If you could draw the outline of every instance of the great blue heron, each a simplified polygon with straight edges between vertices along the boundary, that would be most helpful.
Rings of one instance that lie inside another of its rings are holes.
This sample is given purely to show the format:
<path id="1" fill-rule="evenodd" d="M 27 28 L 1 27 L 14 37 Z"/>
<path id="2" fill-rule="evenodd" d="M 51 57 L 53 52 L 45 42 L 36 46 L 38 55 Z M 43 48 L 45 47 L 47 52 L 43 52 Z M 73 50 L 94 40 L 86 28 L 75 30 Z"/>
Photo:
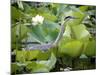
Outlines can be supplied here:
<path id="1" fill-rule="evenodd" d="M 57 46 L 59 42 L 62 37 L 65 30 L 67 24 L 66 24 L 69 20 L 74 19 L 78 19 L 72 16 L 68 16 L 66 17 L 65 18 L 62 24 L 61 25 L 60 31 L 56 39 L 53 43 L 44 44 L 40 45 L 32 45 L 32 46 L 27 49 L 29 50 L 48 50 L 49 49 Z"/>

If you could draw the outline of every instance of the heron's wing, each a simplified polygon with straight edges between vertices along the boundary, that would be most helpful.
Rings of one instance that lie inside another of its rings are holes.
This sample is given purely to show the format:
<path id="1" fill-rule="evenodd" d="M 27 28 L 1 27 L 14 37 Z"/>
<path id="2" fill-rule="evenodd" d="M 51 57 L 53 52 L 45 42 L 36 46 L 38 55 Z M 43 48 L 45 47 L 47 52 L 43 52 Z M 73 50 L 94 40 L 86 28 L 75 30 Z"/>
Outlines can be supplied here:
<path id="1" fill-rule="evenodd" d="M 49 44 L 38 45 L 34 44 L 36 45 L 30 45 L 32 46 L 27 49 L 31 50 L 47 50 L 52 47 L 52 44 L 51 43 Z"/>

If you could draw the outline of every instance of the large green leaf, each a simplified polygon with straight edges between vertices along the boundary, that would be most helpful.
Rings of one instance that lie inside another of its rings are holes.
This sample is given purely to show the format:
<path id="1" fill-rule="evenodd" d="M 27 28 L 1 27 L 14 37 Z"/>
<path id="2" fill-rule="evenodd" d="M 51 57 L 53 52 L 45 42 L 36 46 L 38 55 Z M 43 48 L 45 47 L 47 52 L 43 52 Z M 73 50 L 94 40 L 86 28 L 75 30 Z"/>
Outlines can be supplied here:
<path id="1" fill-rule="evenodd" d="M 56 21 L 57 19 L 58 18 L 54 15 L 50 13 L 38 13 L 41 15 L 44 17 L 45 17 L 45 19 L 53 21 Z"/>
<path id="2" fill-rule="evenodd" d="M 31 34 L 36 41 L 40 43 L 45 43 L 46 42 L 45 37 L 45 31 L 44 31 L 42 26 L 38 25 L 39 26 L 34 26 L 32 29 L 32 30 Z"/>
<path id="3" fill-rule="evenodd" d="M 16 51 L 16 61 L 22 62 L 29 61 L 33 59 L 37 59 L 39 54 L 40 54 L 40 51 L 38 50 L 27 51 L 29 50 L 25 51 Z"/>
<path id="4" fill-rule="evenodd" d="M 16 61 L 22 62 L 34 60 L 33 59 L 43 60 L 47 60 L 50 56 L 50 52 L 49 51 L 45 52 L 43 52 L 39 50 L 34 50 L 28 51 L 29 50 L 25 51 L 16 51 Z"/>
<path id="5" fill-rule="evenodd" d="M 11 16 L 12 20 L 21 20 L 19 19 L 24 17 L 24 16 L 23 12 L 13 6 L 11 8 Z"/>
<path id="6" fill-rule="evenodd" d="M 54 66 L 56 62 L 56 58 L 54 54 L 52 52 L 50 58 L 46 61 L 39 61 L 38 63 L 46 65 L 49 70 L 51 70 Z"/>
<path id="7" fill-rule="evenodd" d="M 34 62 L 29 62 L 27 63 L 26 61 L 27 65 L 26 67 L 29 71 L 30 70 L 31 73 L 35 73 L 39 72 L 37 73 L 44 72 L 49 72 L 48 68 L 43 64 L 39 64 L 33 61 Z"/>
<path id="8" fill-rule="evenodd" d="M 45 52 L 40 51 L 37 57 L 38 60 L 47 60 L 50 56 L 50 52 L 49 51 Z"/>
<path id="9" fill-rule="evenodd" d="M 20 70 L 20 68 L 16 63 L 12 63 L 11 66 L 11 73 L 14 73 L 15 74 L 17 70 Z"/>
<path id="10" fill-rule="evenodd" d="M 89 6 L 80 6 L 79 8 L 82 12 L 86 12 Z"/>
<path id="11" fill-rule="evenodd" d="M 18 73 L 21 73 L 23 71 L 24 73 L 24 68 L 26 64 L 22 63 L 14 62 L 15 63 L 11 63 L 11 71 L 12 75 L 14 75 Z"/>
<path id="12" fill-rule="evenodd" d="M 46 40 L 49 42 L 54 41 L 56 38 L 58 34 L 60 27 L 58 24 L 58 23 L 53 22 L 48 20 L 45 20 L 43 26 L 44 31 L 45 29 L 46 36 Z"/>
<path id="13" fill-rule="evenodd" d="M 67 24 L 65 31 L 63 35 L 65 37 L 71 38 L 71 32 L 72 34 L 71 27 L 68 25 Z"/>
<path id="14" fill-rule="evenodd" d="M 50 58 L 48 60 L 42 61 L 44 60 L 40 61 L 32 62 L 28 63 L 26 67 L 28 68 L 26 69 L 30 69 L 32 73 L 36 72 L 40 73 L 41 72 L 49 72 L 54 66 L 56 62 L 56 58 L 53 53 L 52 53 Z"/>
<path id="15" fill-rule="evenodd" d="M 43 24 L 44 25 L 38 25 L 33 27 L 32 29 L 32 33 L 31 34 L 36 41 L 40 43 L 43 43 L 50 42 L 56 39 L 57 35 L 58 35 L 59 25 L 58 24 L 51 21 L 45 20 Z"/>
<path id="16" fill-rule="evenodd" d="M 33 59 L 35 59 L 39 56 L 40 52 L 39 50 L 30 50 L 32 51 L 27 51 L 27 54 L 25 56 L 26 60 L 29 61 Z"/>
<path id="17" fill-rule="evenodd" d="M 75 26 L 71 26 L 72 36 L 77 39 L 88 39 L 90 37 L 90 33 L 89 33 L 87 29 L 86 31 L 86 27 L 82 24 Z"/>
<path id="18" fill-rule="evenodd" d="M 26 26 L 22 24 L 19 24 L 11 28 L 11 32 L 12 44 L 12 48 L 16 48 L 16 46 L 20 47 L 20 44 L 17 42 L 21 41 L 20 42 L 27 37 L 27 33 L 31 30 L 27 29 L 29 28 L 27 27 Z"/>
<path id="19" fill-rule="evenodd" d="M 64 12 L 66 12 L 66 9 L 67 5 L 63 4 L 52 4 L 52 11 L 58 18 L 59 19 L 63 13 Z"/>
<path id="20" fill-rule="evenodd" d="M 18 24 L 20 25 L 16 25 L 16 26 L 11 28 L 11 32 L 12 36 L 11 34 L 12 38 L 12 41 L 15 42 L 16 40 L 17 35 L 18 36 L 18 40 L 21 40 L 27 36 L 27 33 L 31 30 L 27 29 L 29 28 L 22 24 Z M 20 38 L 19 39 L 19 37 L 20 37 Z"/>
<path id="21" fill-rule="evenodd" d="M 30 8 L 28 6 L 25 8 L 29 8 L 28 9 L 29 10 L 25 9 L 26 13 L 30 15 L 31 16 L 41 15 L 42 16 L 46 19 L 52 21 L 56 21 L 57 19 L 57 17 L 53 14 L 50 12 L 51 11 L 46 8 L 41 7 L 39 8 Z"/>
<path id="22" fill-rule="evenodd" d="M 23 63 L 27 60 L 26 59 L 27 51 L 18 51 L 17 49 L 16 54 L 16 61 Z"/>
<path id="23" fill-rule="evenodd" d="M 94 40 L 90 40 L 92 41 L 88 41 L 87 44 L 87 45 L 84 51 L 84 54 L 88 56 L 95 56 L 96 54 L 96 41 Z"/>
<path id="24" fill-rule="evenodd" d="M 43 26 L 45 27 L 43 28 L 48 28 L 52 30 L 59 29 L 60 28 L 59 24 L 49 20 L 46 20 L 45 18 Z"/>
<path id="25" fill-rule="evenodd" d="M 27 51 L 23 51 L 23 52 L 22 51 L 17 51 L 17 57 L 15 58 L 20 61 L 17 63 L 12 64 L 12 73 L 15 73 L 17 70 L 22 70 L 18 68 L 21 68 L 23 66 L 23 67 L 26 67 L 27 70 L 29 70 L 31 73 L 37 73 L 37 72 L 40 73 L 40 72 L 49 72 L 51 69 L 54 68 L 54 66 L 56 62 L 56 58 L 55 55 L 52 53 L 50 57 L 48 60 L 38 60 L 38 61 L 26 61 L 26 62 L 21 62 L 23 60 L 23 57 L 25 59 L 25 57 L 27 54 L 26 55 Z M 34 57 L 33 55 L 30 55 Z M 28 52 L 29 53 L 29 52 Z M 33 54 L 34 54 L 34 53 Z M 36 55 L 36 54 L 35 54 Z M 18 57 L 19 56 L 19 57 Z M 28 56 L 27 56 L 28 57 Z M 23 70 L 23 69 L 22 69 Z"/>
<path id="26" fill-rule="evenodd" d="M 82 51 L 82 47 L 83 43 L 80 41 L 76 40 L 72 40 L 72 41 L 67 42 L 62 45 L 63 44 L 60 44 L 59 51 L 61 53 L 69 56 L 74 57 L 80 56 Z"/>

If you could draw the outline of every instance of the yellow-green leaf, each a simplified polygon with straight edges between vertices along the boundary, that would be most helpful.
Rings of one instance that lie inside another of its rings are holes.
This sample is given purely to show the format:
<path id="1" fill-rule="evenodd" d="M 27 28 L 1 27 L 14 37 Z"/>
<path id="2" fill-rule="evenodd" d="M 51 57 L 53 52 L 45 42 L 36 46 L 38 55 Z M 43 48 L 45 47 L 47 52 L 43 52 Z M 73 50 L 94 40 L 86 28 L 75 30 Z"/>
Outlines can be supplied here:
<path id="1" fill-rule="evenodd" d="M 77 40 L 72 40 L 74 41 L 71 41 L 60 46 L 59 51 L 61 53 L 72 57 L 76 57 L 80 56 L 82 51 L 82 47 L 83 43 L 82 42 Z"/>

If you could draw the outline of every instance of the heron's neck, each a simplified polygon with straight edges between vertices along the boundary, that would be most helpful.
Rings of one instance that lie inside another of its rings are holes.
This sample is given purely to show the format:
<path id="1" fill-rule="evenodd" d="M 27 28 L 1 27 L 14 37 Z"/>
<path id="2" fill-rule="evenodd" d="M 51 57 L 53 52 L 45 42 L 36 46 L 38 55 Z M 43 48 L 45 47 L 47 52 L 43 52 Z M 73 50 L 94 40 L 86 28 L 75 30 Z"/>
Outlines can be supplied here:
<path id="1" fill-rule="evenodd" d="M 57 46 L 60 40 L 63 36 L 63 34 L 65 31 L 66 25 L 65 24 L 67 23 L 63 22 L 61 26 L 60 31 L 56 39 L 53 44 L 55 46 Z"/>

